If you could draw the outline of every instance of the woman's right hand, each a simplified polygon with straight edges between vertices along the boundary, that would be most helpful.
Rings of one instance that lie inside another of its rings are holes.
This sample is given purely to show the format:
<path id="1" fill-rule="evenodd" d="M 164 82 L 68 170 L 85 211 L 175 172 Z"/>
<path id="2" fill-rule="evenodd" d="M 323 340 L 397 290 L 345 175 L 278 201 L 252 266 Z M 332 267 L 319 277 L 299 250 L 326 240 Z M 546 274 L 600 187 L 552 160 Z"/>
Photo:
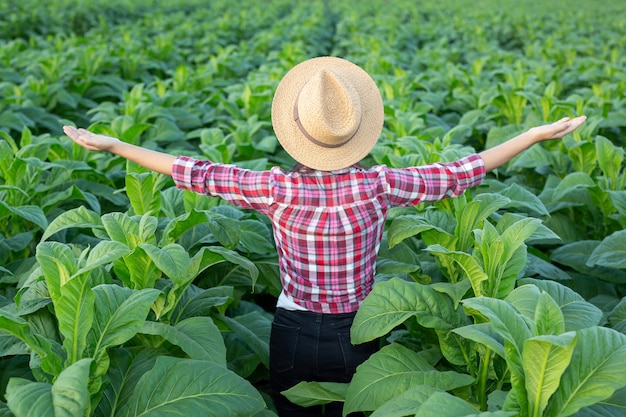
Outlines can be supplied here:
<path id="1" fill-rule="evenodd" d="M 120 140 L 116 138 L 104 135 L 95 134 L 85 129 L 78 129 L 72 126 L 64 126 L 63 129 L 66 135 L 79 145 L 90 151 L 96 150 L 97 151 L 112 151 L 112 149 L 116 144 L 120 143 Z"/>

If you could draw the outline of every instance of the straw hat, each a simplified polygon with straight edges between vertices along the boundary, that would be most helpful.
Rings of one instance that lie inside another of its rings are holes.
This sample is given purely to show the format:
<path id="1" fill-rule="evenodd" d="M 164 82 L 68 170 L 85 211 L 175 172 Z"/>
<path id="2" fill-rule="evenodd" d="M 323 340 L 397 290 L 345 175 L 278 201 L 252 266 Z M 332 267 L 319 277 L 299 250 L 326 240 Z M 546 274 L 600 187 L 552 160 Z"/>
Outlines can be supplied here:
<path id="1" fill-rule="evenodd" d="M 302 62 L 291 69 L 279 83 L 272 104 L 272 122 L 275 133 L 283 148 L 298 162 L 313 169 L 329 171 L 349 167 L 364 158 L 372 149 L 380 136 L 384 119 L 384 110 L 381 96 L 376 84 L 366 71 L 346 60 L 334 57 L 319 57 Z"/>

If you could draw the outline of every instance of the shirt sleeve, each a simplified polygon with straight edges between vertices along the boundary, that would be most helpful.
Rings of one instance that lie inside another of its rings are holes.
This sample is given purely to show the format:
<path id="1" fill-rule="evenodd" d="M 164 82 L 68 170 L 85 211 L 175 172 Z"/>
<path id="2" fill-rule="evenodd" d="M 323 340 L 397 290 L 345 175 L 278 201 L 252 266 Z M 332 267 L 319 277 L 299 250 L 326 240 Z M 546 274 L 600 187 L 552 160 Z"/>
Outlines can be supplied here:
<path id="1" fill-rule="evenodd" d="M 484 162 L 478 154 L 473 154 L 453 162 L 445 163 L 436 163 L 424 166 L 398 169 L 389 168 L 385 174 L 389 185 L 390 200 L 393 205 L 400 206 L 408 206 L 415 205 L 421 202 L 434 202 L 450 197 L 459 196 L 467 189 L 480 184 L 486 175 Z"/>
<path id="2" fill-rule="evenodd" d="M 271 201 L 271 171 L 252 171 L 228 164 L 214 163 L 210 161 L 198 160 L 189 157 L 178 156 L 173 163 L 172 176 L 177 188 L 189 190 L 197 193 L 221 198 L 241 208 L 255 210 L 266 214 Z"/>

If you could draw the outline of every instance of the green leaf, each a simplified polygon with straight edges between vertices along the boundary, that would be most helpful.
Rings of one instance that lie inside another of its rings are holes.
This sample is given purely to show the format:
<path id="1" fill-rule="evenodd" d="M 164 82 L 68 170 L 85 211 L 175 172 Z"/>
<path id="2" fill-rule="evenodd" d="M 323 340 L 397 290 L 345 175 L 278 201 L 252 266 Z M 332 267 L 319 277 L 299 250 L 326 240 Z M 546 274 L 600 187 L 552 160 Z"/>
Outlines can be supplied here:
<path id="1" fill-rule="evenodd" d="M 401 216 L 393 220 L 388 229 L 388 235 L 389 245 L 391 248 L 408 238 L 416 235 L 424 231 L 434 229 L 442 233 L 446 233 L 444 230 L 430 223 L 425 217 L 413 215 L 408 215 L 406 216 Z"/>
<path id="2" fill-rule="evenodd" d="M 542 292 L 539 296 L 534 317 L 537 333 L 539 335 L 558 335 L 565 332 L 565 322 L 563 314 L 560 308 L 550 295 L 544 292 Z"/>
<path id="3" fill-rule="evenodd" d="M 64 353 L 62 348 L 58 343 L 32 331 L 28 322 L 22 318 L 14 315 L 5 310 L 0 309 L 0 329 L 14 336 L 23 342 L 41 358 L 41 369 L 45 372 L 55 376 L 59 375 L 63 368 L 63 357 Z"/>
<path id="4" fill-rule="evenodd" d="M 457 328 L 452 330 L 455 333 L 467 339 L 483 345 L 497 353 L 500 357 L 505 358 L 504 339 L 489 323 L 480 323 Z"/>
<path id="5" fill-rule="evenodd" d="M 359 366 L 348 389 L 344 410 L 344 414 L 357 411 L 373 411 L 391 399 L 414 387 L 421 385 L 426 385 L 446 391 L 469 385 L 475 380 L 471 376 L 450 371 L 438 371 L 417 353 L 396 343 L 384 347 Z"/>
<path id="6" fill-rule="evenodd" d="M 162 272 L 179 286 L 196 277 L 188 274 L 191 262 L 188 252 L 181 246 L 177 244 L 170 244 L 162 248 L 157 247 L 149 244 L 143 244 L 139 246 L 147 253 L 159 270 Z"/>
<path id="7" fill-rule="evenodd" d="M 42 209 L 38 206 L 29 205 L 23 206 L 11 206 L 4 201 L 0 199 L 0 219 L 11 214 L 33 223 L 43 230 L 45 230 L 48 226 L 48 222 Z"/>
<path id="8" fill-rule="evenodd" d="M 84 266 L 77 271 L 72 275 L 76 275 L 88 272 L 101 266 L 107 265 L 130 253 L 131 251 L 127 246 L 122 243 L 113 241 L 100 241 L 93 249 L 89 251 L 89 254 Z"/>
<path id="9" fill-rule="evenodd" d="M 155 174 L 150 172 L 140 173 L 131 172 L 126 175 L 126 191 L 135 214 L 142 215 L 148 213 L 158 213 L 161 205 L 161 198 L 158 188 L 155 183 Z"/>
<path id="10" fill-rule="evenodd" d="M 563 314 L 565 326 L 565 331 L 577 330 L 598 325 L 601 321 L 603 317 L 603 313 L 599 308 L 587 301 L 579 294 L 573 290 L 559 283 L 552 281 L 526 278 L 519 280 L 519 285 L 532 284 L 538 287 L 541 291 L 545 291 L 551 298 L 555 300 Z"/>
<path id="11" fill-rule="evenodd" d="M 108 383 L 104 389 L 102 398 L 94 410 L 94 417 L 110 417 L 116 415 L 118 409 L 124 406 L 133 393 L 136 386 L 141 377 L 152 369 L 158 357 L 167 354 L 167 352 L 160 350 L 142 347 L 124 348 L 114 348 L 110 349 L 109 354 L 110 361 L 106 376 Z"/>
<path id="12" fill-rule="evenodd" d="M 93 292 L 90 286 L 89 274 L 84 274 L 71 279 L 64 285 L 60 289 L 60 297 L 57 301 L 53 300 L 56 315 L 59 325 L 59 330 L 63 337 L 63 346 L 68 355 L 66 364 L 72 364 L 85 357 L 87 346 L 87 336 L 92 327 L 94 316 L 94 310 L 95 300 Z"/>
<path id="13" fill-rule="evenodd" d="M 528 415 L 532 417 L 542 417 L 549 400 L 559 386 L 561 376 L 570 363 L 576 341 L 576 334 L 571 332 L 555 336 L 539 336 L 529 339 L 525 343 L 522 358 L 525 380 L 525 384 L 529 406 Z"/>
<path id="14" fill-rule="evenodd" d="M 230 304 L 234 299 L 234 286 L 226 286 L 214 287 L 206 289 L 201 289 L 192 285 L 187 288 L 181 297 L 172 314 L 172 324 L 187 318 L 198 316 L 208 316 L 213 308 L 219 313 L 223 315 Z"/>
<path id="15" fill-rule="evenodd" d="M 417 283 L 405 281 L 397 278 L 392 278 L 391 280 L 378 283 L 363 302 L 356 315 L 351 330 L 351 341 L 357 345 L 383 336 L 413 316 L 417 317 L 419 323 L 424 326 L 440 330 L 448 330 L 463 323 L 465 319 L 454 306 L 450 297 L 431 288 Z"/>
<path id="16" fill-rule="evenodd" d="M 622 333 L 626 334 L 626 297 L 623 297 L 619 303 L 615 306 L 609 314 L 607 318 L 611 328 Z"/>
<path id="17" fill-rule="evenodd" d="M 325 404 L 337 401 L 344 401 L 348 390 L 349 384 L 345 383 L 327 382 L 311 382 L 303 381 L 280 393 L 286 397 L 292 402 L 301 406 L 306 407 Z"/>
<path id="18" fill-rule="evenodd" d="M 259 274 L 259 270 L 253 262 L 234 251 L 228 249 L 224 247 L 216 246 L 212 246 L 207 249 L 222 256 L 228 261 L 242 268 L 247 271 L 250 276 L 252 280 L 251 285 L 254 289 Z"/>
<path id="19" fill-rule="evenodd" d="M 48 416 L 53 417 L 61 416 L 74 417 L 79 417 L 83 415 L 89 402 L 89 392 L 88 387 L 91 359 L 84 359 L 73 364 L 61 372 L 53 385 L 16 378 L 11 379 L 7 387 L 7 404 L 16 417 L 44 417 Z"/>
<path id="20" fill-rule="evenodd" d="M 577 417 L 623 417 L 626 413 L 626 387 L 616 390 L 611 398 L 602 401 L 581 409 L 574 415 Z"/>
<path id="21" fill-rule="evenodd" d="M 271 324 L 270 320 L 256 313 L 250 313 L 232 318 L 224 316 L 219 317 L 257 356 L 264 365 L 269 369 L 269 340 Z"/>
<path id="22" fill-rule="evenodd" d="M 587 266 L 591 267 L 597 265 L 619 269 L 626 269 L 626 230 L 620 230 L 604 238 L 600 244 L 593 251 L 587 262 Z"/>
<path id="23" fill-rule="evenodd" d="M 153 303 L 159 295 L 160 291 L 153 289 L 134 290 L 111 284 L 104 284 L 92 288 L 95 299 L 95 310 L 93 326 L 89 335 L 89 343 L 92 356 L 97 358 L 110 347 L 120 345 L 132 338 L 142 327 Z"/>
<path id="24" fill-rule="evenodd" d="M 75 255 L 67 245 L 56 242 L 45 242 L 38 245 L 36 254 L 36 258 L 43 271 L 50 295 L 53 301 L 58 301 L 60 297 L 60 288 L 67 283 L 77 270 L 77 263 Z"/>
<path id="25" fill-rule="evenodd" d="M 123 213 L 117 213 L 115 212 L 106 214 L 101 217 L 101 221 L 108 235 L 111 240 L 123 243 L 131 249 L 135 249 L 140 243 L 155 243 L 153 242 L 145 242 L 139 238 L 141 232 L 145 232 L 140 229 L 138 221 Z"/>
<path id="26" fill-rule="evenodd" d="M 513 184 L 500 193 L 511 201 L 504 207 L 509 207 L 522 210 L 525 209 L 534 215 L 547 216 L 549 213 L 545 206 L 537 196 L 528 189 L 517 184 Z"/>
<path id="27" fill-rule="evenodd" d="M 521 363 L 522 354 L 524 342 L 533 335 L 532 324 L 525 320 L 523 316 L 516 311 L 511 304 L 506 301 L 487 297 L 478 297 L 464 300 L 463 304 L 468 314 L 488 319 L 494 330 L 508 343 L 510 348 L 506 350 L 507 346 L 505 342 L 505 358 L 510 367 L 515 366 Z M 515 370 L 519 373 L 523 372 L 520 368 Z"/>
<path id="28" fill-rule="evenodd" d="M 451 251 L 440 245 L 436 244 L 427 247 L 426 250 L 438 256 L 448 258 L 450 259 L 460 266 L 471 283 L 475 295 L 479 296 L 483 295 L 482 282 L 487 281 L 489 277 L 473 257 L 467 253 L 456 251 Z"/>
<path id="29" fill-rule="evenodd" d="M 181 321 L 173 326 L 157 322 L 145 322 L 140 330 L 141 333 L 161 336 L 171 343 L 178 346 L 192 359 L 208 361 L 214 362 L 224 366 L 226 365 L 226 348 L 220 332 L 210 317 L 192 317 Z"/>
<path id="30" fill-rule="evenodd" d="M 608 139 L 602 136 L 596 136 L 595 141 L 598 164 L 604 175 L 606 177 L 613 183 L 613 187 L 617 186 L 616 181 L 618 176 L 619 176 L 624 158 L 624 150 L 622 147 L 616 146 Z"/>
<path id="31" fill-rule="evenodd" d="M 610 398 L 617 389 L 626 386 L 626 336 L 611 329 L 600 327 L 592 327 L 577 331 L 577 343 L 569 366 L 562 376 L 558 390 L 556 391 L 547 411 L 551 415 L 568 416 L 573 414 L 582 408 Z"/>
<path id="32" fill-rule="evenodd" d="M 557 202 L 564 199 L 565 196 L 570 193 L 578 190 L 592 188 L 596 186 L 596 184 L 592 178 L 586 173 L 582 172 L 574 172 L 569 174 L 564 178 L 561 181 L 556 187 L 553 192 L 553 201 Z"/>
<path id="33" fill-rule="evenodd" d="M 100 216 L 96 213 L 87 209 L 83 206 L 64 212 L 53 220 L 46 229 L 41 239 L 42 242 L 46 240 L 51 236 L 60 231 L 71 228 L 93 228 L 102 229 L 102 222 Z"/>
<path id="34" fill-rule="evenodd" d="M 240 244 L 246 252 L 258 254 L 267 254 L 275 252 L 275 245 L 270 231 L 265 224 L 257 220 L 245 220 L 240 222 L 241 233 L 240 236 Z"/>
<path id="35" fill-rule="evenodd" d="M 115 417 L 157 417 L 186 415 L 191 417 L 200 415 L 216 417 L 241 415 L 251 416 L 263 409 L 265 404 L 259 392 L 248 382 L 222 366 L 209 361 L 202 361 L 161 356 L 157 360 L 153 368 L 139 380 L 132 395 L 124 406 L 116 413 Z"/>
<path id="36" fill-rule="evenodd" d="M 503 411 L 478 413 L 477 409 L 469 403 L 458 397 L 441 390 L 435 389 L 427 385 L 423 385 L 412 388 L 387 402 L 371 414 L 371 417 L 392 417 L 417 416 L 421 417 L 434 416 L 459 417 L 510 417 L 517 414 L 514 412 L 507 412 Z"/>

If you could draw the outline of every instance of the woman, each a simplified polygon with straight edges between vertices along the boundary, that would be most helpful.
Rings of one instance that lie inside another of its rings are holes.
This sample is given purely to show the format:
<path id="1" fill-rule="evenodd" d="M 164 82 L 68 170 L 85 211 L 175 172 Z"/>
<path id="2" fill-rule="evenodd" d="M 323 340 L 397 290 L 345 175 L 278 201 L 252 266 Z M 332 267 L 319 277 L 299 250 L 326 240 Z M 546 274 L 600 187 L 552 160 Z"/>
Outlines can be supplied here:
<path id="1" fill-rule="evenodd" d="M 565 118 L 555 123 L 534 128 L 498 146 L 450 163 L 400 169 L 377 166 L 367 169 L 356 164 L 373 149 L 381 133 L 384 119 L 383 103 L 377 86 L 365 71 L 348 61 L 333 57 L 319 57 L 300 63 L 288 72 L 279 84 L 272 103 L 272 126 L 281 145 L 304 168 L 290 171 L 275 167 L 266 171 L 255 172 L 233 166 L 174 156 L 128 144 L 117 139 L 68 126 L 64 126 L 65 133 L 77 143 L 89 150 L 108 151 L 138 163 L 147 168 L 173 177 L 177 187 L 212 196 L 218 196 L 242 208 L 251 209 L 268 215 L 272 222 L 283 288 L 278 300 L 270 341 L 270 378 L 275 404 L 280 416 L 341 416 L 341 402 L 321 407 L 302 408 L 291 403 L 280 393 L 301 381 L 349 382 L 357 366 L 378 349 L 376 342 L 355 346 L 350 343 L 349 330 L 359 305 L 371 290 L 374 280 L 376 258 L 383 232 L 387 210 L 393 207 L 413 205 L 459 195 L 469 188 L 481 183 L 486 173 L 500 166 L 533 144 L 544 140 L 561 138 L 585 122 L 585 117 Z"/>

